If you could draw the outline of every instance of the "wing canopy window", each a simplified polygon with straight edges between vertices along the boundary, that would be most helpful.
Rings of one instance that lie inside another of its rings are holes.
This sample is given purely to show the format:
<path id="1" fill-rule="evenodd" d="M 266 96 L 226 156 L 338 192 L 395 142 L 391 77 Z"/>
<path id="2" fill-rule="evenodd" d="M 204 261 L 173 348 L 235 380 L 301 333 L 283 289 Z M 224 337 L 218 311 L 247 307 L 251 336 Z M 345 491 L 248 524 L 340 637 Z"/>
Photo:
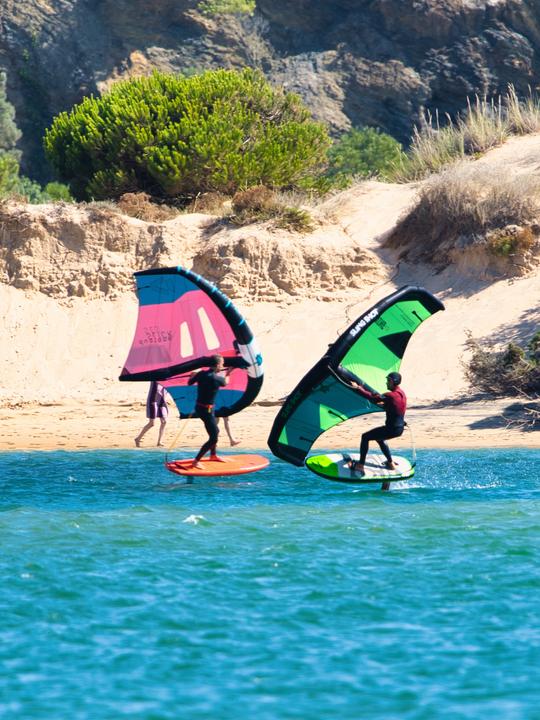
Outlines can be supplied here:
<path id="1" fill-rule="evenodd" d="M 185 358 L 193 356 L 193 344 L 189 327 L 188 323 L 184 321 L 181 323 L 180 330 L 180 347 L 179 352 L 181 357 Z"/>
<path id="2" fill-rule="evenodd" d="M 218 337 L 204 308 L 200 307 L 197 312 L 205 340 L 207 349 L 212 350 L 219 348 L 220 342 Z"/>

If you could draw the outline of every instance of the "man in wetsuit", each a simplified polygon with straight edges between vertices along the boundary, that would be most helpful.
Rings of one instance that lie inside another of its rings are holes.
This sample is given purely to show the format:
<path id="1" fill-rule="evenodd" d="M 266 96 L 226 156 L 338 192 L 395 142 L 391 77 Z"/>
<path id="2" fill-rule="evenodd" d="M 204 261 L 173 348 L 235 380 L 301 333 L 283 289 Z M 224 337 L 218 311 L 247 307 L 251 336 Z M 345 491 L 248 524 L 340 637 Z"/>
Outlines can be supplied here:
<path id="1" fill-rule="evenodd" d="M 351 386 L 361 395 L 384 407 L 386 414 L 386 421 L 384 426 L 377 427 L 363 434 L 361 438 L 359 463 L 351 462 L 351 469 L 363 473 L 370 440 L 375 440 L 379 445 L 386 459 L 386 467 L 392 470 L 397 469 L 391 457 L 390 449 L 385 441 L 403 435 L 405 424 L 404 419 L 407 401 L 405 393 L 400 386 L 402 379 L 399 372 L 391 372 L 387 377 L 387 385 L 388 391 L 382 395 L 370 391 L 356 382 L 351 382 Z M 382 487 L 385 491 L 389 487 L 389 483 L 384 483 Z"/>
<path id="2" fill-rule="evenodd" d="M 225 375 L 220 374 L 224 368 L 224 358 L 220 355 L 213 355 L 209 370 L 203 370 L 193 373 L 188 381 L 189 385 L 197 384 L 196 414 L 203 422 L 209 437 L 200 449 L 193 463 L 193 467 L 201 468 L 200 460 L 210 450 L 210 459 L 216 461 L 226 461 L 216 455 L 216 449 L 219 432 L 217 421 L 214 412 L 214 402 L 218 390 L 229 383 L 228 375 L 232 368 L 227 369 Z"/>

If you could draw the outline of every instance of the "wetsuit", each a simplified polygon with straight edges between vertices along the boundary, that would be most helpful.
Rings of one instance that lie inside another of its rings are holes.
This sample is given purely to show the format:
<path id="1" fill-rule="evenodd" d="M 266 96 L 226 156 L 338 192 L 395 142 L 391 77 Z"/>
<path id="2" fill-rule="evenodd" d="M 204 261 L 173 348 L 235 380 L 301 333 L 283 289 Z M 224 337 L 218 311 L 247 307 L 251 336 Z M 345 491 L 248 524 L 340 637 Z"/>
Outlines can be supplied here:
<path id="1" fill-rule="evenodd" d="M 197 384 L 196 414 L 203 422 L 209 437 L 206 443 L 203 444 L 196 457 L 196 461 L 199 461 L 209 450 L 213 456 L 216 452 L 219 430 L 214 411 L 214 405 L 215 397 L 220 387 L 225 386 L 227 382 L 225 378 L 217 374 L 212 369 L 199 371 L 188 380 L 188 385 Z"/>
<path id="2" fill-rule="evenodd" d="M 389 448 L 385 440 L 391 439 L 401 436 L 404 430 L 405 422 L 404 418 L 406 410 L 407 400 L 404 391 L 398 386 L 393 390 L 380 395 L 369 391 L 364 388 L 357 389 L 358 393 L 371 400 L 380 402 L 382 400 L 386 415 L 386 421 L 384 426 L 377 427 L 363 434 L 361 438 L 359 464 L 363 465 L 365 463 L 370 441 L 375 440 L 378 444 L 386 459 L 390 463 L 392 460 Z"/>

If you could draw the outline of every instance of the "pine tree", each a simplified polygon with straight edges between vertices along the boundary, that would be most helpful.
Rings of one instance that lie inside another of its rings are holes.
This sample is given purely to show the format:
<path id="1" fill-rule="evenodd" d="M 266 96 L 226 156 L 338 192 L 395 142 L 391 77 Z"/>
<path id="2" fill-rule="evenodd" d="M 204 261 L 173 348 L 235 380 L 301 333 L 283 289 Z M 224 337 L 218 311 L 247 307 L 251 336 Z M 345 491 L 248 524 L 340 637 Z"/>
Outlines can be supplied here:
<path id="1" fill-rule="evenodd" d="M 6 89 L 7 81 L 7 77 L 5 72 L 0 72 L 0 152 L 11 152 L 15 151 L 16 144 L 22 135 L 15 122 L 15 110 L 13 106 L 7 99 Z"/>

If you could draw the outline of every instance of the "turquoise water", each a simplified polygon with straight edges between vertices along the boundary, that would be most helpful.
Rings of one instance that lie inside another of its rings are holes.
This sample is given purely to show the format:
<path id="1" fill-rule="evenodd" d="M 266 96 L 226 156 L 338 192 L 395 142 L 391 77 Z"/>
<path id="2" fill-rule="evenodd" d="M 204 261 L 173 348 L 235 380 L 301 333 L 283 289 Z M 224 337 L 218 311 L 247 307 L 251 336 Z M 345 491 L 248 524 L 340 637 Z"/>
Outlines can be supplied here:
<path id="1" fill-rule="evenodd" d="M 166 486 L 174 480 L 155 451 L 0 453 L 0 668 L 0 717 L 60 720 L 131 718 L 150 720 L 187 718 L 279 720 L 286 719 L 504 719 L 540 719 L 540 450 L 452 452 L 420 451 L 418 474 L 411 483 L 384 495 L 374 486 L 360 487 L 334 484 L 275 460 L 267 470 L 232 481 L 207 479 L 173 490 Z"/>

